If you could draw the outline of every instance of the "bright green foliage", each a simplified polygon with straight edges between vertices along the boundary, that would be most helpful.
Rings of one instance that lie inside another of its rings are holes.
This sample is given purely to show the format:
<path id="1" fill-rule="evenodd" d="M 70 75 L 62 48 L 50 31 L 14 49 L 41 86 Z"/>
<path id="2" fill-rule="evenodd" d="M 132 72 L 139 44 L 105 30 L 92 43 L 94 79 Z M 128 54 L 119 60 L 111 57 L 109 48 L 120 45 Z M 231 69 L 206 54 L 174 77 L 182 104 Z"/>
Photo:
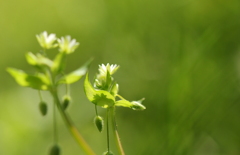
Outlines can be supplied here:
<path id="1" fill-rule="evenodd" d="M 47 79 L 45 75 L 38 73 L 40 74 L 34 75 L 30 75 L 21 70 L 20 70 L 13 68 L 8 68 L 7 71 L 9 72 L 19 85 L 26 87 L 29 87 L 40 90 L 48 90 L 50 84 L 49 79 Z"/>
<path id="2" fill-rule="evenodd" d="M 103 65 L 99 65 L 99 72 L 96 77 L 94 81 L 94 88 L 90 83 L 87 75 L 84 83 L 84 87 L 87 98 L 93 103 L 104 108 L 107 108 L 113 106 L 119 106 L 126 107 L 130 108 L 134 110 L 143 110 L 147 108 L 140 103 L 144 100 L 134 101 L 131 102 L 122 98 L 118 93 L 119 89 L 119 85 L 115 82 L 113 77 L 112 76 L 117 70 L 120 67 L 117 65 L 111 65 L 107 64 L 106 66 L 102 64 Z M 122 99 L 116 101 L 115 98 L 117 96 Z"/>
<path id="3" fill-rule="evenodd" d="M 92 59 L 90 59 L 90 60 L 83 65 L 83 66 L 76 70 L 62 77 L 59 81 L 59 83 L 63 83 L 70 84 L 75 82 L 81 79 L 83 75 L 84 76 L 85 75 L 91 62 L 92 62 Z"/>
<path id="4" fill-rule="evenodd" d="M 22 86 L 29 87 L 39 90 L 49 90 L 53 85 L 66 84 L 71 84 L 81 79 L 81 77 L 85 75 L 90 64 L 92 59 L 86 62 L 83 66 L 72 72 L 66 75 L 63 75 L 66 59 L 66 55 L 73 52 L 78 47 L 79 43 L 74 39 L 72 41 L 70 36 L 63 37 L 60 39 L 58 39 L 58 43 L 54 44 L 56 38 L 55 34 L 50 34 L 48 37 L 47 32 L 43 32 L 37 36 L 38 41 L 41 46 L 45 49 L 53 48 L 58 46 L 60 47 L 60 51 L 56 56 L 53 61 L 51 60 L 43 54 L 40 53 L 34 54 L 31 52 L 26 53 L 26 59 L 28 63 L 36 68 L 37 74 L 35 75 L 30 75 L 21 70 L 16 69 L 12 68 L 8 68 L 7 71 L 11 74 L 18 84 Z M 61 78 L 55 79 L 56 83 L 52 83 L 52 78 L 55 78 L 57 76 Z"/>
<path id="5" fill-rule="evenodd" d="M 115 106 L 121 106 L 130 108 L 134 110 L 143 110 L 147 108 L 140 103 L 144 100 L 144 98 L 142 99 L 138 101 L 134 101 L 130 102 L 126 100 L 125 99 L 116 101 Z"/>
<path id="6" fill-rule="evenodd" d="M 107 91 L 102 90 L 98 90 L 93 87 L 89 81 L 88 77 L 88 73 L 86 76 L 86 78 L 84 82 L 84 88 L 87 98 L 93 103 L 99 106 L 106 108 L 110 106 L 114 105 L 115 102 L 115 98 Z"/>
<path id="7" fill-rule="evenodd" d="M 58 95 L 58 86 L 61 84 L 66 84 L 67 89 L 69 84 L 76 82 L 81 79 L 81 77 L 85 75 L 92 60 L 87 61 L 82 67 L 80 67 L 74 71 L 70 72 L 69 74 L 65 74 L 64 71 L 66 64 L 66 59 L 67 55 L 75 51 L 79 44 L 74 38 L 72 41 L 70 36 L 62 37 L 56 44 L 55 42 L 57 39 L 55 34 L 48 35 L 47 32 L 44 32 L 36 36 L 39 43 L 43 50 L 39 53 L 34 54 L 31 52 L 26 53 L 26 59 L 29 65 L 33 66 L 36 70 L 36 73 L 33 75 L 28 74 L 21 70 L 13 68 L 7 68 L 7 72 L 12 76 L 19 85 L 26 87 L 30 87 L 34 89 L 41 90 L 45 90 L 50 92 L 54 99 L 54 102 L 57 106 L 59 111 L 69 128 L 73 128 L 74 125 L 69 120 L 68 116 L 65 113 L 65 111 L 71 101 L 71 97 L 69 95 L 65 96 L 61 104 Z M 59 45 L 59 51 L 53 60 L 47 57 L 46 49 L 58 47 Z M 47 114 L 48 107 L 46 103 L 42 101 L 41 93 L 39 90 L 39 94 L 41 101 L 39 104 L 39 110 L 43 116 Z M 78 140 L 80 146 L 84 145 L 85 146 L 87 145 L 85 141 L 80 137 L 80 133 L 77 130 L 73 133 L 72 131 L 73 136 Z M 50 151 L 50 155 L 60 155 L 60 149 L 58 145 L 54 145 Z M 54 129 L 56 129 L 55 108 L 55 104 L 53 110 L 54 118 L 53 116 L 54 122 Z M 84 151 L 92 153 L 91 149 L 87 147 Z M 54 136 L 55 144 L 57 141 L 57 133 L 55 133 Z M 66 94 L 69 94 L 68 89 L 66 90 Z"/>
<path id="8" fill-rule="evenodd" d="M 100 133 L 101 131 L 102 133 L 104 125 L 104 121 L 102 117 L 101 116 L 97 116 L 94 118 L 94 122 L 96 126 Z"/>

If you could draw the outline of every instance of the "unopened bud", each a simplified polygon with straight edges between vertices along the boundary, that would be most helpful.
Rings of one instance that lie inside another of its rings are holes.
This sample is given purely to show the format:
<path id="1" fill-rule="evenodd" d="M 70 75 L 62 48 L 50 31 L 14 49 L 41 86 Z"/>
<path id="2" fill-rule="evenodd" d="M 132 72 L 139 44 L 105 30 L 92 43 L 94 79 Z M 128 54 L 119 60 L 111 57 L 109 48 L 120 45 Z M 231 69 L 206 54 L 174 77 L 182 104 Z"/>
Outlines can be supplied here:
<path id="1" fill-rule="evenodd" d="M 71 97 L 67 95 L 65 97 L 64 95 L 62 106 L 63 110 L 66 110 L 69 105 L 69 104 L 71 101 Z"/>
<path id="2" fill-rule="evenodd" d="M 42 100 L 39 104 L 39 109 L 42 115 L 45 116 L 47 113 L 47 104 L 43 101 Z"/>
<path id="3" fill-rule="evenodd" d="M 100 133 L 101 132 L 102 132 L 104 124 L 104 121 L 102 117 L 101 116 L 97 116 L 94 118 L 94 122 Z"/>
<path id="4" fill-rule="evenodd" d="M 60 155 L 60 147 L 56 144 L 54 145 L 53 145 L 50 151 L 49 155 Z"/>
<path id="5" fill-rule="evenodd" d="M 144 110 L 147 108 L 145 106 L 141 104 L 144 99 L 144 98 L 138 101 L 133 101 L 131 102 L 132 104 L 131 108 L 134 110 Z"/>

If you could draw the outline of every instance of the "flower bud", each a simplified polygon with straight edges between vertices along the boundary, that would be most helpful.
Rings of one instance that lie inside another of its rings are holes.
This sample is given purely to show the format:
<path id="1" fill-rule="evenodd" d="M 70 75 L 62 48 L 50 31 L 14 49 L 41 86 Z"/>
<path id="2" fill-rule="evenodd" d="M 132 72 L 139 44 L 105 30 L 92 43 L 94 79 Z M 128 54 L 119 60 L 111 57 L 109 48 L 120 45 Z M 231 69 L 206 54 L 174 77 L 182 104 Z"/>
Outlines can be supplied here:
<path id="1" fill-rule="evenodd" d="M 94 122 L 100 133 L 101 132 L 102 132 L 104 124 L 104 121 L 102 117 L 101 116 L 97 116 L 94 118 Z"/>
<path id="2" fill-rule="evenodd" d="M 56 144 L 54 145 L 53 145 L 51 149 L 50 148 L 50 152 L 49 155 L 60 155 L 60 147 Z"/>
<path id="3" fill-rule="evenodd" d="M 138 101 L 133 101 L 131 102 L 132 104 L 131 108 L 134 110 L 144 110 L 147 108 L 145 106 L 141 104 L 144 99 L 144 98 Z"/>
<path id="4" fill-rule="evenodd" d="M 45 116 L 47 113 L 47 104 L 43 101 L 42 100 L 39 104 L 39 109 L 42 115 Z"/>
<path id="5" fill-rule="evenodd" d="M 62 106 L 63 110 L 66 110 L 68 106 L 71 101 L 71 97 L 67 95 L 65 97 L 64 95 Z"/>

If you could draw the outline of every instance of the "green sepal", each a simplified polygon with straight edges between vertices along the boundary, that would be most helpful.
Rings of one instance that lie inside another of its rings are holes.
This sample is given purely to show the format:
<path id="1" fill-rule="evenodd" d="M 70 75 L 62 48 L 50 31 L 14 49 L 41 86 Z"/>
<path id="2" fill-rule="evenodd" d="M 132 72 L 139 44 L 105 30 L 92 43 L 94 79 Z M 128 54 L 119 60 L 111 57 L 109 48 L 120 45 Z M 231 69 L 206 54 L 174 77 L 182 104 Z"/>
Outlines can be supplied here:
<path id="1" fill-rule="evenodd" d="M 59 52 L 56 56 L 53 62 L 53 65 L 51 69 L 54 74 L 56 75 L 60 73 L 64 70 L 65 67 L 66 53 L 62 52 Z"/>
<path id="2" fill-rule="evenodd" d="M 94 118 L 94 122 L 96 126 L 100 133 L 101 131 L 102 133 L 104 125 L 104 121 L 102 117 L 101 116 L 97 116 Z"/>
<path id="3" fill-rule="evenodd" d="M 106 82 L 105 85 L 103 89 L 105 90 L 109 90 L 110 87 L 112 83 L 113 79 L 111 75 L 110 74 L 109 70 L 107 70 L 106 78 Z"/>
<path id="4" fill-rule="evenodd" d="M 111 87 L 110 92 L 114 97 L 118 94 L 119 89 L 119 85 L 115 82 L 114 82 Z"/>
<path id="5" fill-rule="evenodd" d="M 114 96 L 112 96 L 109 92 L 102 90 L 98 90 L 94 89 L 90 82 L 89 81 L 88 75 L 87 73 L 84 83 L 84 87 L 85 93 L 90 102 L 94 103 L 96 105 L 100 106 L 104 108 L 106 108 L 115 104 L 115 100 Z"/>
<path id="6" fill-rule="evenodd" d="M 64 76 L 58 81 L 59 85 L 61 83 L 71 84 L 78 81 L 79 80 L 85 75 L 93 59 L 90 59 L 90 60 L 86 62 L 83 66 L 74 71 L 70 73 L 65 76 Z"/>
<path id="7" fill-rule="evenodd" d="M 42 101 L 39 103 L 39 109 L 42 115 L 45 116 L 47 113 L 47 108 L 48 110 L 46 102 Z"/>
<path id="8" fill-rule="evenodd" d="M 60 155 L 60 147 L 56 144 L 51 147 L 49 155 Z"/>
<path id="9" fill-rule="evenodd" d="M 34 89 L 41 90 L 48 90 L 49 88 L 49 83 L 50 83 L 47 77 L 43 74 L 34 75 L 30 75 L 21 70 L 13 68 L 7 68 L 7 72 L 11 74 L 13 78 L 14 78 L 19 85 L 26 87 L 30 87 Z"/>
<path id="10" fill-rule="evenodd" d="M 119 106 L 126 107 L 130 108 L 134 110 L 143 110 L 147 108 L 140 103 L 145 99 L 142 99 L 138 101 L 133 101 L 131 102 L 127 100 L 120 100 L 116 101 L 115 106 Z"/>

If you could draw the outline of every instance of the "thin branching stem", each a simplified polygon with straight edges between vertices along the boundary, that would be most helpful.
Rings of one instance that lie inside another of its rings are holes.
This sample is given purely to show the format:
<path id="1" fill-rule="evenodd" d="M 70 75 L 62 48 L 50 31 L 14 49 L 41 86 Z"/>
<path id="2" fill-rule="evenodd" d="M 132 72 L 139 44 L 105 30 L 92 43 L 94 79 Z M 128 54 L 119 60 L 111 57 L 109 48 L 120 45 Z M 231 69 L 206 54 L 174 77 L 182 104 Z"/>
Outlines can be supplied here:
<path id="1" fill-rule="evenodd" d="M 111 110 L 112 122 L 112 127 L 114 135 L 115 140 L 118 150 L 119 154 L 121 155 L 125 155 L 124 150 L 122 146 L 120 138 L 118 133 L 116 121 L 115 116 L 115 107 L 113 107 L 109 110 Z"/>
<path id="2" fill-rule="evenodd" d="M 54 103 L 55 103 L 61 115 L 69 130 L 72 135 L 78 143 L 79 145 L 87 155 L 95 155 L 95 154 L 88 144 L 86 142 L 74 124 L 70 118 L 67 114 L 68 113 L 65 113 L 60 103 L 59 97 L 58 96 L 57 91 L 58 90 L 55 89 L 51 90 L 51 93 L 54 99 Z"/>
<path id="3" fill-rule="evenodd" d="M 40 99 L 41 103 L 43 100 L 42 95 L 40 90 L 38 90 L 38 92 Z"/>

